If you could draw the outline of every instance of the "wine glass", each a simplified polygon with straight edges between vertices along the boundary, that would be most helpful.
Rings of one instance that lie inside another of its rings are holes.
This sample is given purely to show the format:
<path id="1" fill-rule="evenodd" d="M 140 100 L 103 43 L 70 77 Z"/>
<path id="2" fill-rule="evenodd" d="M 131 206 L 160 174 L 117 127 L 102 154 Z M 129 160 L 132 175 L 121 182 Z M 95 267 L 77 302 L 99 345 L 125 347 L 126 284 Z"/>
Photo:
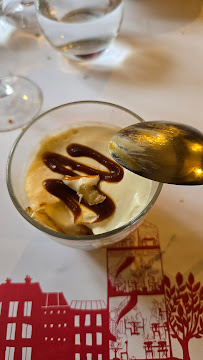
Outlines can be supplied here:
<path id="1" fill-rule="evenodd" d="M 22 76 L 12 76 L 14 75 L 5 76 L 8 74 L 1 74 L 0 79 L 0 131 L 7 131 L 15 129 L 20 127 L 24 125 L 34 118 L 38 114 L 41 107 L 42 101 L 42 93 L 39 87 L 35 83 L 28 79 Z M 2 13 L 2 1 L 0 0 L 0 33 L 3 34 L 6 30 L 6 24 L 3 20 Z M 1 65 L 0 71 L 2 71 L 2 67 Z"/>

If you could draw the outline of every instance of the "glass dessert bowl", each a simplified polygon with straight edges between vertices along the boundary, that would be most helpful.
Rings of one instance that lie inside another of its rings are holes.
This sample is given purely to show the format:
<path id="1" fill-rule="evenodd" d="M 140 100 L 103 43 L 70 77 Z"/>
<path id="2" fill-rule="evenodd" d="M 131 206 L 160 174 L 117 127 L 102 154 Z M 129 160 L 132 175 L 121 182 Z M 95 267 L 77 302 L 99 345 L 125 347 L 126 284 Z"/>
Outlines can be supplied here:
<path id="1" fill-rule="evenodd" d="M 120 106 L 104 102 L 92 101 L 82 101 L 66 104 L 52 109 L 41 115 L 27 125 L 15 142 L 9 156 L 7 168 L 7 184 L 10 197 L 18 211 L 29 223 L 50 236 L 55 240 L 65 245 L 88 250 L 112 244 L 123 239 L 138 227 L 145 216 L 155 202 L 162 188 L 162 184 L 149 180 L 129 172 L 113 161 L 108 150 L 108 144 L 113 134 L 121 128 L 143 120 L 137 115 L 129 110 Z"/>

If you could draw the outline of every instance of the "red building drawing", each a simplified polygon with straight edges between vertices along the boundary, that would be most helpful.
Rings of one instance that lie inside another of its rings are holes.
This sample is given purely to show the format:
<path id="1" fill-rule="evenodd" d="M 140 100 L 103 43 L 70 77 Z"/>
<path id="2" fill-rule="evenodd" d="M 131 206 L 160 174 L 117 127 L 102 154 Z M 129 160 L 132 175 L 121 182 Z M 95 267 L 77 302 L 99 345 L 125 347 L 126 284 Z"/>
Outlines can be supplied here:
<path id="1" fill-rule="evenodd" d="M 63 293 L 43 293 L 39 284 L 32 282 L 30 277 L 26 276 L 24 283 L 12 283 L 10 279 L 6 279 L 6 283 L 0 285 L 0 360 L 29 360 L 33 359 L 40 360 L 63 360 L 67 358 L 71 360 L 104 360 L 108 359 L 109 345 L 109 340 L 115 340 L 109 331 L 109 315 L 107 307 L 104 301 L 99 300 L 95 301 L 72 301 L 70 306 L 64 297 Z"/>
<path id="2" fill-rule="evenodd" d="M 54 359 L 54 356 L 61 360 L 64 359 L 64 354 L 68 354 L 70 347 L 69 335 L 70 329 L 70 320 L 69 305 L 64 297 L 63 293 L 44 293 L 43 294 L 41 290 L 41 296 L 43 300 L 41 304 L 40 311 L 40 317 L 38 321 L 38 342 L 41 346 L 41 349 L 34 346 L 33 349 L 33 359 Z"/>
<path id="3" fill-rule="evenodd" d="M 104 360 L 108 359 L 109 347 L 109 339 L 115 340 L 113 336 L 109 333 L 109 314 L 106 305 L 104 301 L 98 300 L 82 301 L 76 300 L 71 302 L 70 307 L 71 316 L 72 322 L 71 326 L 70 341 L 73 345 L 71 351 L 71 359 L 78 360 L 93 360 L 95 359 L 100 360 Z"/>
<path id="4" fill-rule="evenodd" d="M 39 345 L 38 341 L 39 339 L 38 332 L 37 330 L 40 324 L 41 307 L 43 304 L 43 299 L 40 287 L 36 282 L 31 285 L 31 279 L 28 277 L 25 278 L 25 283 L 19 284 L 12 284 L 11 280 L 7 279 L 5 284 L 0 284 L 0 302 L 1 306 L 0 325 L 0 359 L 10 360 L 15 358 L 27 360 L 32 358 L 35 347 Z"/>

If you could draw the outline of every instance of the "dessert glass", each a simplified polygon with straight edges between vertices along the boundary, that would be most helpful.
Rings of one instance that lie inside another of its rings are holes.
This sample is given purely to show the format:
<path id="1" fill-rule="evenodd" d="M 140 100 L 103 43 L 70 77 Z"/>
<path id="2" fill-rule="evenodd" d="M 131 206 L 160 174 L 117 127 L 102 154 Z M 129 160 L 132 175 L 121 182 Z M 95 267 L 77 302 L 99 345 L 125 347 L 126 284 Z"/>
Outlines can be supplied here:
<path id="1" fill-rule="evenodd" d="M 12 201 L 19 212 L 30 224 L 43 232 L 59 243 L 73 247 L 88 250 L 104 246 L 110 245 L 123 239 L 136 229 L 155 202 L 162 188 L 162 184 L 153 181 L 147 203 L 141 212 L 129 222 L 122 226 L 113 230 L 101 234 L 95 235 L 76 236 L 60 233 L 50 229 L 40 224 L 25 211 L 29 204 L 25 191 L 25 178 L 28 167 L 33 159 L 34 153 L 42 140 L 45 136 L 55 134 L 64 131 L 78 123 L 82 125 L 86 122 L 103 124 L 108 123 L 116 126 L 125 127 L 143 120 L 133 112 L 123 107 L 111 103 L 95 101 L 81 101 L 63 105 L 52 109 L 39 116 L 27 125 L 15 142 L 9 155 L 7 167 L 7 186 Z"/>

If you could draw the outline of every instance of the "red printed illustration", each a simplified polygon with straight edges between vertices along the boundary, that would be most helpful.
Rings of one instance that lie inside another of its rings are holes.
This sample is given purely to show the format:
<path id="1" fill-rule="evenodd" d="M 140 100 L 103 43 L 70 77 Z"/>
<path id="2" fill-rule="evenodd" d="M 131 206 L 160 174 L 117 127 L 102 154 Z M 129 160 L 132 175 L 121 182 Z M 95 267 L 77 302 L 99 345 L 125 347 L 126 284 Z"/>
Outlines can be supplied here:
<path id="1" fill-rule="evenodd" d="M 185 280 L 180 272 L 173 283 L 163 272 L 158 230 L 156 226 L 145 221 L 136 231 L 121 242 L 106 250 L 107 258 L 107 296 L 106 303 L 102 300 L 72 300 L 69 304 L 62 293 L 53 292 L 45 293 L 41 288 L 39 283 L 32 280 L 30 276 L 26 276 L 23 283 L 15 283 L 8 279 L 0 285 L 0 360 L 106 360 L 177 359 L 190 360 L 189 342 L 193 338 L 200 339 L 203 335 L 203 287 L 190 273 Z M 174 349 L 178 343 L 180 355 L 176 356 Z"/>

